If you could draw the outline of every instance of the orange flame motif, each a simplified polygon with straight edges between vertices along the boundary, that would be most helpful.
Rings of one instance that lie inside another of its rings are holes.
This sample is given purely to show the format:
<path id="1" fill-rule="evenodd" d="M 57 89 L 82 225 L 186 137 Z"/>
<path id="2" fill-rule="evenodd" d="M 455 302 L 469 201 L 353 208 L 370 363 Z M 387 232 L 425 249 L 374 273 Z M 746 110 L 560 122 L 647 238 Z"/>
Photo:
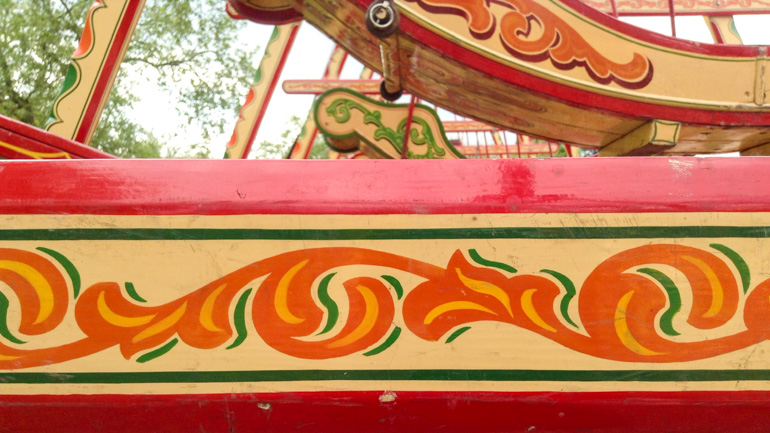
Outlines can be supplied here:
<path id="1" fill-rule="evenodd" d="M 738 253 L 721 244 L 712 244 L 714 251 L 673 244 L 643 245 L 614 255 L 595 268 L 577 291 L 567 276 L 547 269 L 535 274 L 519 274 L 510 265 L 483 259 L 476 250 L 454 252 L 445 268 L 397 255 L 361 248 L 331 247 L 288 252 L 250 264 L 166 305 L 147 306 L 135 292 L 127 297 L 116 282 L 95 283 L 78 296 L 79 274 L 61 254 L 42 248 L 54 261 L 40 253 L 14 249 L 0 249 L 0 280 L 15 294 L 20 311 L 17 332 L 9 330 L 7 316 L 11 304 L 0 291 L 0 369 L 18 369 L 69 361 L 117 346 L 126 359 L 145 351 L 137 360 L 141 362 L 164 353 L 180 340 L 193 348 L 212 349 L 225 345 L 236 346 L 244 340 L 245 303 L 251 298 L 253 324 L 261 339 L 277 351 L 304 359 L 325 359 L 365 352 L 376 355 L 397 339 L 401 329 L 392 330 L 397 304 L 401 308 L 405 327 L 416 336 L 427 341 L 453 340 L 462 326 L 481 321 L 496 321 L 523 328 L 584 354 L 616 361 L 661 363 L 705 359 L 754 345 L 769 338 L 767 314 L 770 310 L 770 279 L 750 289 L 750 272 Z M 425 280 L 408 290 L 404 299 L 402 286 L 393 276 L 351 278 L 342 283 L 349 307 L 343 323 L 338 325 L 339 309 L 327 290 L 337 271 L 346 266 L 371 266 L 413 274 Z M 25 350 L 16 335 L 35 336 L 51 332 L 64 322 L 71 300 L 70 286 L 75 296 L 74 317 L 85 337 L 53 347 Z M 697 341 L 679 333 L 688 329 L 709 330 L 723 327 L 734 318 L 744 297 L 743 321 L 745 328 L 731 335 Z M 685 326 L 681 286 L 691 290 Z M 678 285 L 666 274 L 673 269 L 685 278 Z M 65 263 L 71 286 L 54 262 Z M 248 287 L 263 276 L 254 293 Z M 728 263 L 738 270 L 740 281 L 733 273 Z M 235 318 L 230 312 L 235 303 Z"/>
<path id="2" fill-rule="evenodd" d="M 483 40 L 491 38 L 497 32 L 499 19 L 500 40 L 503 46 L 511 55 L 525 61 L 537 62 L 549 59 L 557 69 L 570 70 L 576 67 L 584 68 L 591 79 L 601 84 L 609 84 L 613 82 L 625 88 L 638 89 L 648 86 L 653 76 L 653 67 L 651 61 L 638 53 L 633 53 L 631 60 L 626 63 L 618 63 L 608 59 L 594 48 L 571 26 L 545 7 L 532 0 L 500 0 L 495 2 L 511 11 L 496 17 L 490 7 L 489 0 L 406 0 L 418 3 L 422 8 L 430 12 L 459 15 L 467 19 L 470 32 L 476 39 Z"/>

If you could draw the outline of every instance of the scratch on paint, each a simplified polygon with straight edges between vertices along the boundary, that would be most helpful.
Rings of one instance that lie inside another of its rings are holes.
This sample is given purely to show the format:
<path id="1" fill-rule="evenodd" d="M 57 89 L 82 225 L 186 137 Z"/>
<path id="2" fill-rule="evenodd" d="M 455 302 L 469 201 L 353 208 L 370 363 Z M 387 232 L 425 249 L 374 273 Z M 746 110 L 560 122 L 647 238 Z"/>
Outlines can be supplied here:
<path id="1" fill-rule="evenodd" d="M 669 164 L 672 169 L 675 173 L 675 177 L 679 178 L 683 178 L 688 177 L 692 175 L 692 171 L 694 164 L 689 161 L 684 161 L 676 159 L 669 159 Z"/>

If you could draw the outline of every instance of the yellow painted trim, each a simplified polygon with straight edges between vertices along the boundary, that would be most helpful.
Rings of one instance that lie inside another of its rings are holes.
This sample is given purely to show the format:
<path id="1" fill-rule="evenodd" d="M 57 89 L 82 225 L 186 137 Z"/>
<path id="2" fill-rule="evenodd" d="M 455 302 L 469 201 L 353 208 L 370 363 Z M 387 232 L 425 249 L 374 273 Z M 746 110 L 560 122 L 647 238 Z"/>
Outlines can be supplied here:
<path id="1" fill-rule="evenodd" d="M 713 317 L 719 313 L 723 306 L 724 300 L 724 291 L 717 276 L 711 268 L 706 263 L 699 259 L 691 256 L 683 256 L 684 259 L 698 267 L 706 276 L 711 286 L 712 294 L 712 304 L 710 308 L 702 317 L 708 318 Z"/>
<path id="2" fill-rule="evenodd" d="M 291 324 L 298 324 L 304 322 L 304 318 L 299 318 L 290 312 L 288 306 L 288 289 L 292 279 L 310 260 L 306 259 L 293 267 L 282 277 L 276 289 L 275 300 L 274 302 L 278 316 L 285 322 Z"/>
<path id="3" fill-rule="evenodd" d="M 356 287 L 363 297 L 366 305 L 366 312 L 364 318 L 359 326 L 352 332 L 341 339 L 329 344 L 328 347 L 333 348 L 345 346 L 358 340 L 370 332 L 376 323 L 379 312 L 379 308 L 377 299 L 373 292 L 368 287 L 361 285 Z"/>
<path id="4" fill-rule="evenodd" d="M 155 324 L 147 328 L 132 338 L 132 343 L 136 343 L 140 341 L 158 334 L 166 330 L 175 324 L 181 319 L 185 312 L 188 304 L 185 302 L 169 316 L 161 320 Z"/>
<path id="5" fill-rule="evenodd" d="M 49 317 L 53 310 L 54 304 L 54 297 L 53 290 L 45 277 L 34 268 L 26 264 L 9 260 L 0 260 L 0 269 L 5 269 L 17 273 L 28 281 L 36 291 L 40 305 L 40 309 L 35 324 L 41 323 Z"/>
<path id="6" fill-rule="evenodd" d="M 71 155 L 65 151 L 53 153 L 36 152 L 16 146 L 10 144 L 2 141 L 0 141 L 0 147 L 4 147 L 19 153 L 30 157 L 34 159 L 57 159 L 59 158 L 72 159 Z"/>
<path id="7" fill-rule="evenodd" d="M 222 284 L 208 296 L 201 307 L 200 316 L 200 321 L 203 327 L 208 330 L 214 332 L 224 331 L 213 322 L 213 313 L 216 300 L 221 293 L 226 288 L 227 284 Z"/>
<path id="8" fill-rule="evenodd" d="M 474 291 L 491 296 L 501 302 L 509 313 L 512 318 L 513 316 L 510 297 L 508 295 L 503 289 L 491 283 L 472 279 L 464 276 L 459 268 L 455 268 L 456 272 L 459 278 L 465 286 Z"/>
<path id="9" fill-rule="evenodd" d="M 148 323 L 157 316 L 155 314 L 137 317 L 128 317 L 119 315 L 112 311 L 106 303 L 105 296 L 105 292 L 100 292 L 97 302 L 97 309 L 101 316 L 109 323 L 115 326 L 127 328 L 144 325 Z"/>
<path id="10" fill-rule="evenodd" d="M 539 315 L 534 307 L 533 303 L 532 298 L 537 289 L 530 289 L 525 291 L 522 295 L 521 300 L 521 305 L 524 312 L 527 317 L 534 323 L 538 326 L 548 331 L 556 333 L 557 330 L 545 322 Z"/>
<path id="11" fill-rule="evenodd" d="M 622 297 L 618 304 L 615 315 L 615 326 L 616 332 L 623 344 L 632 351 L 638 354 L 651 356 L 661 354 L 661 353 L 653 351 L 644 347 L 635 339 L 631 333 L 627 323 L 627 315 L 626 310 L 631 299 L 635 291 L 632 290 Z"/>
<path id="12" fill-rule="evenodd" d="M 425 325 L 429 325 L 440 315 L 450 311 L 459 310 L 472 310 L 481 311 L 493 314 L 497 314 L 487 308 L 476 303 L 467 301 L 453 301 L 438 306 L 431 310 L 426 316 L 424 322 Z"/>

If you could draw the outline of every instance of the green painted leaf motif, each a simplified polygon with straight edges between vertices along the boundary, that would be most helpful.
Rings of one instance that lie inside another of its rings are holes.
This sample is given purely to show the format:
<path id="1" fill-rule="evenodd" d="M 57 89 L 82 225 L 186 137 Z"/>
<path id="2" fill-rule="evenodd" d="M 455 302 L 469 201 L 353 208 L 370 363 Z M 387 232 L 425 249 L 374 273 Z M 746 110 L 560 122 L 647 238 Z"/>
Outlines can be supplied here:
<path id="1" fill-rule="evenodd" d="M 380 127 L 385 127 L 382 123 L 382 113 L 379 111 L 366 111 L 362 109 L 365 113 L 363 119 L 365 124 L 373 124 Z"/>
<path id="2" fill-rule="evenodd" d="M 458 329 L 454 332 L 447 338 L 446 343 L 447 344 L 452 342 L 460 336 L 467 331 L 471 329 L 471 327 L 467 326 Z"/>
<path id="3" fill-rule="evenodd" d="M 371 356 L 376 355 L 384 351 L 394 344 L 399 337 L 401 333 L 401 327 L 396 326 L 388 337 L 382 344 L 375 348 L 363 354 L 365 356 Z"/>
<path id="4" fill-rule="evenodd" d="M 660 322 L 661 331 L 670 336 L 676 336 L 681 334 L 673 328 L 673 318 L 681 309 L 682 303 L 679 291 L 674 282 L 664 273 L 654 269 L 648 268 L 637 269 L 637 272 L 650 276 L 662 286 L 668 295 L 669 303 L 669 308 L 661 315 Z"/>
<path id="5" fill-rule="evenodd" d="M 325 327 L 318 335 L 324 334 L 333 329 L 337 322 L 339 317 L 339 309 L 335 301 L 328 295 L 328 287 L 331 280 L 337 273 L 332 273 L 323 278 L 323 279 L 319 285 L 318 294 L 320 301 L 328 311 L 328 319 Z"/>
<path id="6" fill-rule="evenodd" d="M 332 116 L 336 122 L 341 123 L 345 123 L 350 120 L 351 114 L 348 104 L 353 102 L 345 99 L 337 99 L 331 104 L 327 107 L 326 111 L 328 115 Z"/>
<path id="7" fill-rule="evenodd" d="M 725 245 L 713 243 L 709 246 L 719 251 L 727 257 L 734 265 L 738 271 L 742 281 L 742 286 L 745 295 L 747 293 L 750 287 L 751 277 L 750 269 L 744 259 L 736 252 Z"/>
<path id="8" fill-rule="evenodd" d="M 388 282 L 393 288 L 397 295 L 397 299 L 399 299 L 399 300 L 403 297 L 404 291 L 402 286 L 398 279 L 394 277 L 387 275 L 382 275 L 381 278 L 382 278 Z"/>
<path id="9" fill-rule="evenodd" d="M 81 277 L 77 269 L 71 261 L 64 255 L 54 250 L 42 247 L 36 249 L 52 257 L 63 267 L 70 278 L 73 286 L 73 295 L 76 300 L 81 290 Z"/>
<path id="10" fill-rule="evenodd" d="M 7 315 L 10 304 L 9 301 L 1 291 L 0 294 L 0 336 L 4 337 L 8 341 L 18 344 L 25 344 L 25 342 L 15 337 L 11 332 L 8 326 L 7 319 Z"/>
<path id="11" fill-rule="evenodd" d="M 382 122 L 382 113 L 378 110 L 371 111 L 361 104 L 351 100 L 343 98 L 339 98 L 332 102 L 326 110 L 327 114 L 333 117 L 336 122 L 343 123 L 350 121 L 351 117 L 351 110 L 355 109 L 363 113 L 363 120 L 365 124 L 371 124 L 377 127 L 374 133 L 374 140 L 384 139 L 391 143 L 396 149 L 400 151 L 403 144 L 403 133 L 400 134 L 396 131 L 386 126 Z"/>
<path id="12" fill-rule="evenodd" d="M 400 152 L 403 146 L 403 140 L 400 135 L 399 135 L 389 128 L 383 128 L 375 131 L 374 136 L 374 140 L 384 139 L 391 143 L 394 148 Z"/>
<path id="13" fill-rule="evenodd" d="M 58 101 L 68 94 L 76 85 L 80 79 L 80 71 L 73 61 L 68 67 L 66 73 L 64 82 L 60 91 L 55 100 Z M 46 128 L 60 122 L 59 116 L 56 111 L 57 105 L 55 101 L 49 113 L 49 118 L 46 122 Z"/>
<path id="14" fill-rule="evenodd" d="M 137 363 L 145 363 L 149 361 L 157 358 L 167 353 L 180 341 L 176 338 L 173 339 L 159 348 L 146 353 L 137 358 Z"/>
<path id="15" fill-rule="evenodd" d="M 125 284 L 125 288 L 128 295 L 133 299 L 137 301 L 142 303 L 146 303 L 147 302 L 144 298 L 139 295 L 135 288 L 134 284 L 131 282 L 126 282 Z"/>
<path id="16" fill-rule="evenodd" d="M 233 343 L 226 348 L 228 350 L 239 346 L 244 342 L 248 334 L 246 323 L 246 307 L 248 299 L 252 292 L 252 289 L 247 289 L 240 297 L 236 304 L 234 311 L 234 327 L 235 327 L 237 336 Z"/>
<path id="17" fill-rule="evenodd" d="M 471 249 L 468 251 L 471 259 L 478 264 L 483 266 L 495 268 L 503 270 L 510 273 L 517 273 L 517 269 L 507 264 L 500 262 L 485 259 L 478 253 L 476 249 Z"/>
<path id="18" fill-rule="evenodd" d="M 422 155 L 416 155 L 411 151 L 407 152 L 410 158 L 421 159 L 430 159 L 445 155 L 446 151 L 439 146 L 431 129 L 427 121 L 419 117 L 414 117 L 412 121 L 412 127 L 410 133 L 410 143 L 417 145 L 427 145 L 426 153 Z M 400 131 L 404 131 L 406 127 L 406 119 L 400 123 L 399 128 Z M 415 125 L 419 125 L 420 130 L 414 127 Z M 423 135 L 419 135 L 421 131 Z"/>
<path id="19" fill-rule="evenodd" d="M 565 321 L 579 330 L 579 326 L 573 321 L 569 315 L 569 306 L 576 293 L 576 289 L 574 283 L 565 275 L 555 271 L 546 269 L 539 271 L 555 277 L 565 289 L 566 293 L 562 299 L 560 306 L 560 311 Z"/>

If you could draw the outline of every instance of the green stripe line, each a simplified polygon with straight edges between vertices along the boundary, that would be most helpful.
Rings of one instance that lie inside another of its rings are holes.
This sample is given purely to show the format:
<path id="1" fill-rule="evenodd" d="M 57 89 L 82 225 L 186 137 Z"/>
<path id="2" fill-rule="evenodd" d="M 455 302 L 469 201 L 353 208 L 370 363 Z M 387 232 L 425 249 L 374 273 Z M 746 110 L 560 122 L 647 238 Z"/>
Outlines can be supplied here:
<path id="1" fill-rule="evenodd" d="M 149 352 L 139 357 L 136 361 L 139 363 L 144 363 L 159 357 L 167 353 L 178 343 L 178 339 L 175 338 L 159 348 Z"/>
<path id="2" fill-rule="evenodd" d="M 673 317 L 681 310 L 682 304 L 680 294 L 678 289 L 674 282 L 666 275 L 662 272 L 648 268 L 637 269 L 637 272 L 647 275 L 655 279 L 658 283 L 662 285 L 668 296 L 670 305 L 668 309 L 661 315 L 660 324 L 661 330 L 668 335 L 673 336 L 681 335 L 673 327 Z"/>
<path id="3" fill-rule="evenodd" d="M 736 252 L 725 245 L 713 243 L 709 246 L 724 254 L 727 258 L 731 260 L 737 269 L 741 278 L 743 287 L 744 294 L 748 293 L 750 285 L 751 277 L 749 267 L 743 258 Z"/>
<path id="4" fill-rule="evenodd" d="M 145 303 L 147 302 L 144 298 L 139 295 L 135 288 L 134 284 L 131 282 L 126 282 L 125 284 L 125 288 L 128 295 L 133 299 L 139 302 Z"/>
<path id="5" fill-rule="evenodd" d="M 249 297 L 253 289 L 249 289 L 243 293 L 237 302 L 234 312 L 234 324 L 237 334 L 237 338 L 225 349 L 232 349 L 238 346 L 244 342 L 248 334 L 245 315 L 246 305 Z"/>
<path id="6" fill-rule="evenodd" d="M 517 269 L 507 264 L 499 262 L 488 260 L 481 257 L 478 253 L 476 249 L 469 249 L 469 255 L 473 261 L 480 265 L 489 267 L 496 268 L 506 271 L 510 273 L 517 273 Z"/>
<path id="7" fill-rule="evenodd" d="M 457 369 L 453 370 L 277 370 L 255 371 L 188 371 L 100 373 L 74 373 L 6 372 L 0 373 L 0 382 L 7 384 L 114 384 L 137 383 L 218 383 L 328 381 L 439 381 L 458 382 L 479 381 L 504 382 L 691 382 L 770 381 L 770 370 L 543 370 L 479 370 Z"/>
<path id="8" fill-rule="evenodd" d="M 7 313 L 10 305 L 9 301 L 5 295 L 0 291 L 0 335 L 9 341 L 18 344 L 25 344 L 25 342 L 15 337 L 10 331 L 8 327 L 7 320 Z"/>
<path id="9" fill-rule="evenodd" d="M 539 271 L 548 274 L 552 276 L 558 280 L 566 290 L 566 293 L 562 299 L 560 305 L 560 310 L 563 317 L 566 321 L 574 327 L 579 329 L 579 326 L 573 321 L 569 315 L 569 305 L 577 292 L 574 283 L 565 275 L 555 271 L 546 269 Z"/>
<path id="10" fill-rule="evenodd" d="M 0 241 L 25 240 L 49 241 L 56 240 L 270 240 L 312 240 L 325 241 L 329 240 L 422 239 L 583 239 L 637 239 L 662 238 L 770 238 L 770 227 L 760 226 L 744 227 L 726 226 L 632 226 L 628 227 L 507 227 L 408 229 L 181 229 L 132 228 L 110 229 L 101 228 L 85 229 L 36 229 L 0 230 Z"/>
<path id="11" fill-rule="evenodd" d="M 76 300 L 81 290 L 81 278 L 79 273 L 73 263 L 62 254 L 56 251 L 43 247 L 39 247 L 36 249 L 50 256 L 54 259 L 64 268 L 71 280 L 73 287 L 73 295 Z"/>
<path id="12" fill-rule="evenodd" d="M 379 346 L 363 354 L 365 356 L 371 356 L 376 355 L 384 351 L 394 344 L 399 337 L 401 333 L 401 327 L 396 326 L 386 340 Z"/>
<path id="13" fill-rule="evenodd" d="M 382 278 L 388 282 L 393 288 L 397 295 L 398 300 L 402 299 L 403 293 L 404 295 L 404 290 L 398 279 L 394 277 L 387 275 L 382 275 L 381 278 Z"/>
<path id="14" fill-rule="evenodd" d="M 467 331 L 471 329 L 471 327 L 470 326 L 466 326 L 458 329 L 449 336 L 446 341 L 447 344 L 452 342 L 460 336 Z"/>
<path id="15" fill-rule="evenodd" d="M 319 299 L 322 304 L 328 311 L 328 319 L 325 328 L 317 335 L 320 335 L 329 332 L 337 323 L 339 316 L 339 309 L 336 303 L 328 294 L 328 287 L 331 280 L 337 273 L 332 273 L 323 278 L 323 279 L 319 285 L 318 293 Z"/>

